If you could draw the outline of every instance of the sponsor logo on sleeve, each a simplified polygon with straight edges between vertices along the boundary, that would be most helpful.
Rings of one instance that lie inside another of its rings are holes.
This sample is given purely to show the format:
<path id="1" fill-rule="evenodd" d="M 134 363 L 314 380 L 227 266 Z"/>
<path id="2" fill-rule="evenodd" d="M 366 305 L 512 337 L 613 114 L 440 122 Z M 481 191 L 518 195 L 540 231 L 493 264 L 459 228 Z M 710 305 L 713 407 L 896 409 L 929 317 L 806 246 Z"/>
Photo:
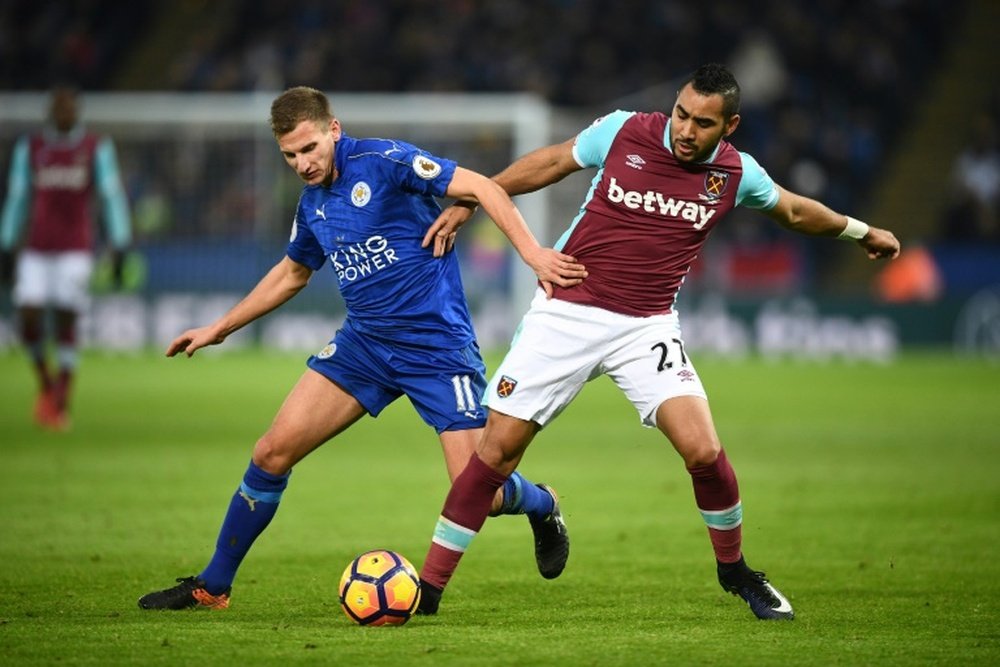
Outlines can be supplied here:
<path id="1" fill-rule="evenodd" d="M 426 156 L 422 155 L 416 155 L 413 160 L 412 167 L 415 173 L 421 178 L 426 180 L 430 180 L 436 177 L 441 173 L 442 169 L 440 164 Z"/>

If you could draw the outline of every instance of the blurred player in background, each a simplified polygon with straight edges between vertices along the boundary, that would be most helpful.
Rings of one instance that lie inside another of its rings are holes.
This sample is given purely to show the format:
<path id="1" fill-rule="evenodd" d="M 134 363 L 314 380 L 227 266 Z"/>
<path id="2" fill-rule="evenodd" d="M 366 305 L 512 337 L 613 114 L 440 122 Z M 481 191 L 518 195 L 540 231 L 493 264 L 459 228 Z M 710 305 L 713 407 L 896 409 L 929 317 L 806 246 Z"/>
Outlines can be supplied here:
<path id="1" fill-rule="evenodd" d="M 749 569 L 742 554 L 742 510 L 736 476 L 717 435 L 704 388 L 684 348 L 675 303 L 680 286 L 713 227 L 737 205 L 759 210 L 786 228 L 803 234 L 853 240 L 873 259 L 897 257 L 900 245 L 892 233 L 834 212 L 822 204 L 778 187 L 750 155 L 739 152 L 725 140 L 739 125 L 740 91 L 734 76 L 721 65 L 705 65 L 684 80 L 670 114 L 617 111 L 601 118 L 570 141 L 540 149 L 520 158 L 493 179 L 511 195 L 535 191 L 585 167 L 598 169 L 579 214 L 555 246 L 587 266 L 588 278 L 579 285 L 555 288 L 553 299 L 537 296 L 520 326 L 508 354 L 491 379 L 484 400 L 490 411 L 483 438 L 465 470 L 453 482 L 422 570 L 421 613 L 435 613 L 444 588 L 468 545 L 482 526 L 496 488 L 504 484 L 536 433 L 559 415 L 588 381 L 607 373 L 635 405 L 644 426 L 660 428 L 682 458 L 692 480 L 696 503 L 708 528 L 722 588 L 743 598 L 760 619 L 792 619 L 794 611 L 786 598 L 760 572 Z M 425 246 L 437 235 L 446 240 L 470 216 L 467 208 L 453 206 L 427 231 Z"/>
<path id="2" fill-rule="evenodd" d="M 485 369 L 474 334 L 455 253 L 448 253 L 455 236 L 441 236 L 433 251 L 421 246 L 425 233 L 441 211 L 434 197 L 470 197 L 480 202 L 548 291 L 580 283 L 585 271 L 571 257 L 538 245 L 510 198 L 492 180 L 403 142 L 383 139 L 354 139 L 344 134 L 324 95 L 313 88 L 297 87 L 284 92 L 271 105 L 271 128 L 284 158 L 304 182 L 286 254 L 242 301 L 211 325 L 185 331 L 168 346 L 167 355 L 192 354 L 204 346 L 222 343 L 228 335 L 291 299 L 307 284 L 313 272 L 328 264 L 335 271 L 348 313 L 345 323 L 324 349 L 309 359 L 306 371 L 287 397 L 267 432 L 256 443 L 248 469 L 230 504 L 210 563 L 199 575 L 178 579 L 177 586 L 143 596 L 138 603 L 144 609 L 226 608 L 237 569 L 253 542 L 272 519 L 295 463 L 366 415 L 376 416 L 394 400 L 405 394 L 426 423 L 438 433 L 451 480 L 463 469 L 474 451 L 486 418 L 479 401 L 486 386 Z M 543 577 L 559 576 L 569 553 L 569 540 L 554 491 L 515 475 L 495 495 L 488 512 L 527 515 L 534 533 L 536 562 Z"/>
<path id="3" fill-rule="evenodd" d="M 125 252 L 131 241 L 130 215 L 112 140 L 87 130 L 79 123 L 79 102 L 76 90 L 59 86 L 51 92 L 50 123 L 38 133 L 20 138 L 13 149 L 6 200 L 0 218 L 0 277 L 6 285 L 13 281 L 13 300 L 18 309 L 21 338 L 31 358 L 38 379 L 39 393 L 35 406 L 35 420 L 52 431 L 68 428 L 69 396 L 78 361 L 77 317 L 89 306 L 89 290 L 95 244 L 93 219 L 95 194 L 100 201 L 107 240 L 112 249 L 112 274 L 115 287 L 120 287 Z M 55 365 L 49 365 L 47 324 L 54 325 Z"/>

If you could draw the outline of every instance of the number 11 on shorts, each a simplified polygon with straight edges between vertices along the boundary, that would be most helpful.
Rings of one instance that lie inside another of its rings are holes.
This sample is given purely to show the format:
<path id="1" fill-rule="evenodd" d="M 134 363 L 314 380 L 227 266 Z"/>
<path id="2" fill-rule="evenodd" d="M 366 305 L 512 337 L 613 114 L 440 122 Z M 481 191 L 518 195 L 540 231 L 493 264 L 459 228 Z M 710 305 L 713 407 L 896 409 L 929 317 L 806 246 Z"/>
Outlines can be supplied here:
<path id="1" fill-rule="evenodd" d="M 478 407 L 475 395 L 472 388 L 470 377 L 466 375 L 454 375 L 451 379 L 456 402 L 456 408 L 458 412 L 475 411 Z"/>

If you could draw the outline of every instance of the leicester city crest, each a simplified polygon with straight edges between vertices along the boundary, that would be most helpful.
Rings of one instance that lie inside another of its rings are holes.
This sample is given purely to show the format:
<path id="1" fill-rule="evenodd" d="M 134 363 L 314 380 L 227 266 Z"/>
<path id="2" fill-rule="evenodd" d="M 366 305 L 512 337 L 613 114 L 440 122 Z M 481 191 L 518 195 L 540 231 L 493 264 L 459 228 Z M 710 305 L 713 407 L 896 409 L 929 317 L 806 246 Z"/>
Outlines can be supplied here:
<path id="1" fill-rule="evenodd" d="M 371 200 L 371 188 L 365 181 L 360 181 L 351 188 L 351 199 L 353 204 L 357 207 L 363 207 Z"/>

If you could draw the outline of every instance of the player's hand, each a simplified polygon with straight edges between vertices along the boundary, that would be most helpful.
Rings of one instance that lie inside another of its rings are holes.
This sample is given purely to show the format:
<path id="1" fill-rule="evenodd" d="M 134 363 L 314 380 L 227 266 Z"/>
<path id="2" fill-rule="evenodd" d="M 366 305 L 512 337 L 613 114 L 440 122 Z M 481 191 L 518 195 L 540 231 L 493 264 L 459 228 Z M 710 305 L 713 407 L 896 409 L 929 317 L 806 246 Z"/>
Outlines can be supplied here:
<path id="1" fill-rule="evenodd" d="M 220 333 L 215 325 L 189 329 L 177 337 L 171 342 L 166 351 L 166 356 L 172 357 L 183 351 L 190 358 L 199 348 L 222 343 L 226 337 Z"/>
<path id="2" fill-rule="evenodd" d="M 900 254 L 900 243 L 891 231 L 870 226 L 868 234 L 857 242 L 866 252 L 869 258 L 873 260 L 882 259 L 894 259 Z"/>
<path id="3" fill-rule="evenodd" d="M 16 256 L 14 252 L 9 250 L 0 251 L 0 285 L 9 286 L 13 284 L 16 264 Z"/>
<path id="4" fill-rule="evenodd" d="M 581 283 L 588 275 L 584 266 L 577 262 L 575 258 L 551 248 L 540 248 L 533 256 L 525 260 L 539 279 L 547 297 L 551 298 L 553 294 L 553 285 L 564 287 L 570 287 Z"/>
<path id="5" fill-rule="evenodd" d="M 440 257 L 452 250 L 458 230 L 469 220 L 477 207 L 474 202 L 458 201 L 443 211 L 429 228 L 424 237 L 421 246 L 427 248 L 433 241 L 433 257 Z"/>

